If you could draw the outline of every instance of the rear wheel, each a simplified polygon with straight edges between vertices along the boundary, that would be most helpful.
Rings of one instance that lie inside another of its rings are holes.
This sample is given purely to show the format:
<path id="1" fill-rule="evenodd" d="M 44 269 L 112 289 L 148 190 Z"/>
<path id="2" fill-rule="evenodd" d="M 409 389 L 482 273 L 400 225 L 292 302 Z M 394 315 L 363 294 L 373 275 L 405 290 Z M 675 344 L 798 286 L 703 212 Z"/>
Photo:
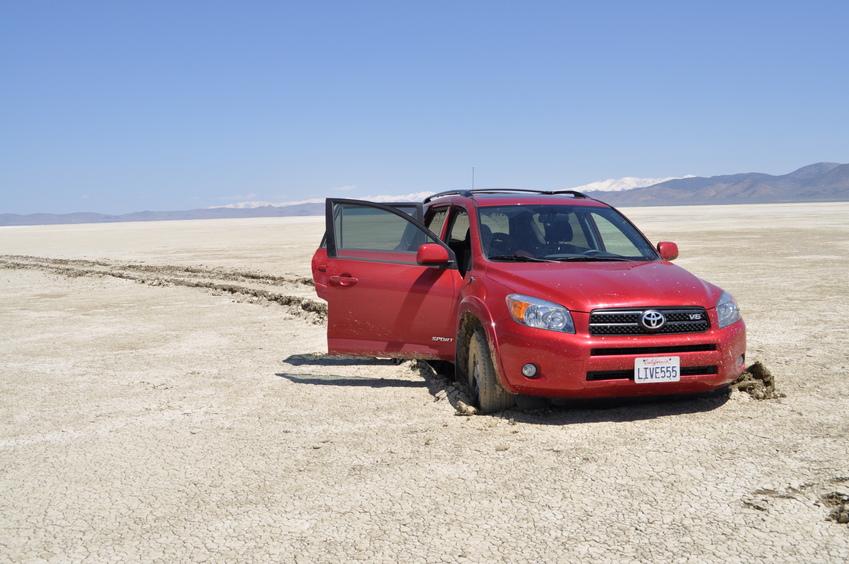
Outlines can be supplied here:
<path id="1" fill-rule="evenodd" d="M 486 335 L 482 330 L 477 330 L 472 336 L 469 346 L 468 365 L 467 371 L 468 385 L 473 400 L 475 400 L 482 413 L 492 413 L 511 408 L 515 405 L 515 396 L 503 389 L 498 381 L 494 368 Z"/>

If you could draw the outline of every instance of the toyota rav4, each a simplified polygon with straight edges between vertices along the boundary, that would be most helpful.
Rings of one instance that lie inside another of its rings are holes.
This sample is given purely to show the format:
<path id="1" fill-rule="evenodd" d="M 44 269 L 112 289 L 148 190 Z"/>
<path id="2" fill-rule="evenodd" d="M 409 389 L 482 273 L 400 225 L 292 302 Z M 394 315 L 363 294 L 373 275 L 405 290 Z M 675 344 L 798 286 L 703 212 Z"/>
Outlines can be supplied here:
<path id="1" fill-rule="evenodd" d="M 329 354 L 449 361 L 482 412 L 499 411 L 514 406 L 516 394 L 553 397 L 591 398 L 704 392 L 726 386 L 740 376 L 745 364 L 745 326 L 733 296 L 670 262 L 678 256 L 677 244 L 662 241 L 655 247 L 619 210 L 575 191 L 473 190 L 439 193 L 420 203 L 385 204 L 347 199 L 327 199 L 325 239 L 311 261 L 316 293 L 328 303 L 327 337 Z"/>

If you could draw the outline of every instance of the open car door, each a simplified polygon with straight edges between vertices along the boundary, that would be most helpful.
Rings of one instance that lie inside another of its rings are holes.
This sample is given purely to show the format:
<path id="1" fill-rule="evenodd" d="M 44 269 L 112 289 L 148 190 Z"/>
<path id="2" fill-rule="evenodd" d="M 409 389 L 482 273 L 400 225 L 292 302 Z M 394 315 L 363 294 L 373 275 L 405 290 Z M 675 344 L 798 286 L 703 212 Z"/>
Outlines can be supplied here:
<path id="1" fill-rule="evenodd" d="M 389 205 L 348 199 L 328 199 L 326 211 L 326 264 L 322 265 L 327 277 L 328 327 L 327 333 L 329 354 L 404 358 L 453 359 L 457 300 L 461 281 L 454 252 L 422 224 L 420 208 L 413 214 L 397 204 Z"/>

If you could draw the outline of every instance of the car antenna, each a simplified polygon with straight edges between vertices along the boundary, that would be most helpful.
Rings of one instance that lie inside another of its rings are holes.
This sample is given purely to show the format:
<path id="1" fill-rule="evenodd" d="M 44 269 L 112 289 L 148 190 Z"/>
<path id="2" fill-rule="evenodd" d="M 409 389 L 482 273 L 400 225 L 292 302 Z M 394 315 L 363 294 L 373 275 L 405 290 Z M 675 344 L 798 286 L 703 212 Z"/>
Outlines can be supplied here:
<path id="1" fill-rule="evenodd" d="M 475 185 L 474 179 L 475 181 L 474 174 L 474 167 L 472 167 L 472 185 L 471 187 L 473 191 L 474 189 L 474 183 Z"/>

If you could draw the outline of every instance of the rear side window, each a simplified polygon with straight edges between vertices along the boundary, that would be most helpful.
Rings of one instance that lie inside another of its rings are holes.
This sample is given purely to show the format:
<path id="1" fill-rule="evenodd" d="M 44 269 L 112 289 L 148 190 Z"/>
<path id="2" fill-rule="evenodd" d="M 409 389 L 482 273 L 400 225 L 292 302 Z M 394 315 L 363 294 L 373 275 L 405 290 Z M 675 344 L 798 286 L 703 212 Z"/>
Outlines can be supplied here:
<path id="1" fill-rule="evenodd" d="M 469 225 L 469 219 L 465 210 L 461 208 L 457 208 L 455 211 L 451 227 L 447 241 L 449 245 L 454 244 L 459 244 L 464 242 L 468 242 Z"/>
<path id="2" fill-rule="evenodd" d="M 434 233 L 438 235 L 442 235 L 442 229 L 448 214 L 448 207 L 443 207 L 435 210 L 431 210 L 426 218 L 425 225 Z"/>

